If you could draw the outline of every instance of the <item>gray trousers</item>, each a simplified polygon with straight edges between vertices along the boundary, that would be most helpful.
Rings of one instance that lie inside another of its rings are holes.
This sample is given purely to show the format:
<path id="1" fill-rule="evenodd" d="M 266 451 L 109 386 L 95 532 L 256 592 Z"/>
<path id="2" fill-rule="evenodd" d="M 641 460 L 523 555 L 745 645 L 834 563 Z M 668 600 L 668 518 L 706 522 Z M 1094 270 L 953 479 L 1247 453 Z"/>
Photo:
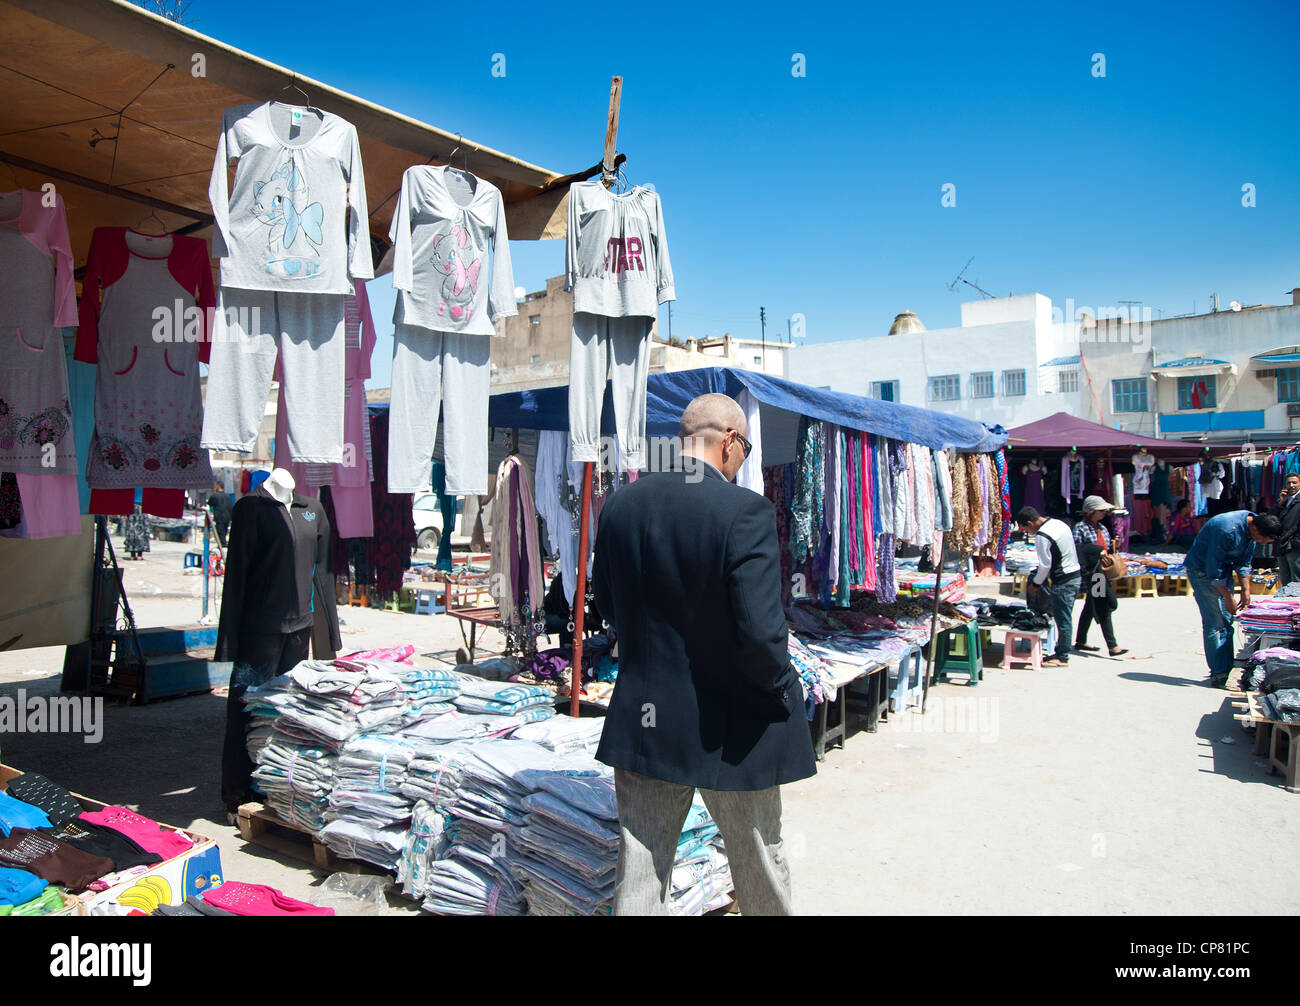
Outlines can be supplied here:
<path id="1" fill-rule="evenodd" d="M 415 493 L 430 484 L 440 405 L 442 412 L 444 462 L 446 466 L 446 492 L 452 496 L 486 495 L 488 480 L 488 420 L 490 335 L 441 332 L 397 323 L 395 330 L 389 437 L 388 486 L 389 493 Z"/>
<path id="2" fill-rule="evenodd" d="M 666 915 L 676 848 L 694 793 L 694 788 L 662 781 L 621 769 L 614 770 L 620 825 L 620 844 L 613 909 L 613 915 Z M 729 861 L 738 904 L 743 915 L 792 915 L 790 874 L 781 839 L 781 803 L 779 786 L 759 791 L 700 791 L 703 801 L 718 826 Z"/>
<path id="3" fill-rule="evenodd" d="M 245 453 L 253 451 L 263 424 L 278 351 L 282 370 L 289 456 L 296 462 L 338 464 L 343 462 L 345 378 L 345 343 L 344 306 L 346 295 L 259 291 L 222 287 L 213 324 L 201 446 L 214 450 Z"/>
<path id="4" fill-rule="evenodd" d="M 641 316 L 613 318 L 582 312 L 574 312 L 571 345 L 569 387 L 569 418 L 573 460 L 579 462 L 601 462 L 600 437 L 601 416 L 607 375 L 612 382 L 613 409 L 617 436 L 628 468 L 638 470 L 645 467 L 646 392 L 649 367 L 650 333 L 655 319 Z"/>

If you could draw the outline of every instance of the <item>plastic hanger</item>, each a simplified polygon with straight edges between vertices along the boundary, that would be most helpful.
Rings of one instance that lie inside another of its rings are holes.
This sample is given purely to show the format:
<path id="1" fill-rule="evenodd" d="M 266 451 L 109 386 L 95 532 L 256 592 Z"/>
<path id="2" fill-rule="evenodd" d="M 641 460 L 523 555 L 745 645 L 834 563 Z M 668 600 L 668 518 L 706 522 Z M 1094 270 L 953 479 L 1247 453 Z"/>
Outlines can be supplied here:
<path id="1" fill-rule="evenodd" d="M 157 222 L 160 232 L 159 236 L 166 236 L 168 232 L 166 225 L 157 214 L 155 210 L 151 208 L 151 212 L 132 229 L 138 233 L 147 234 L 147 232 L 142 229 L 151 219 Z"/>

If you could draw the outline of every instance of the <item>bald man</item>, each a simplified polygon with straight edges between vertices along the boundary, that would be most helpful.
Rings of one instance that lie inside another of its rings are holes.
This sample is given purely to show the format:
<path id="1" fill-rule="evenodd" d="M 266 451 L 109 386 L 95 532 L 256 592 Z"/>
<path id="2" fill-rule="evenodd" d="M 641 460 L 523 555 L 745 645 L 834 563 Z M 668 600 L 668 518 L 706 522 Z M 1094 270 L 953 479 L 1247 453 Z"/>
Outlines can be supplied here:
<path id="1" fill-rule="evenodd" d="M 789 662 L 775 516 L 769 500 L 732 482 L 750 449 L 744 412 L 730 397 L 713 393 L 692 400 L 680 420 L 683 461 L 678 470 L 648 474 L 614 494 L 602 509 L 595 547 L 593 582 L 596 602 L 618 635 L 619 676 L 596 757 L 615 769 L 621 839 L 614 899 L 614 914 L 665 914 L 677 843 L 696 788 L 722 832 L 740 909 L 746 915 L 791 913 L 790 877 L 782 846 L 780 785 L 814 775 L 814 759 L 800 681 Z"/>

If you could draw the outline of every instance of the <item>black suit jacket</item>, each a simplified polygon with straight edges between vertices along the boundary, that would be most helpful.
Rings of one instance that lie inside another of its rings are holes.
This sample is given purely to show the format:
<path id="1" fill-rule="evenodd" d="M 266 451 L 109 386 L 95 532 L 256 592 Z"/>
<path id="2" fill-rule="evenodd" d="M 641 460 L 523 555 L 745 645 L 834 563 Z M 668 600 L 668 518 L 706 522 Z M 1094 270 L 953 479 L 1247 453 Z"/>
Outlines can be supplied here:
<path id="1" fill-rule="evenodd" d="M 1295 502 L 1289 501 L 1274 506 L 1270 513 L 1279 517 L 1282 523 L 1282 531 L 1275 544 L 1275 553 L 1280 554 L 1285 554 L 1296 549 L 1300 544 L 1297 540 L 1300 535 L 1300 501 Z"/>
<path id="2" fill-rule="evenodd" d="M 618 633 L 619 673 L 597 755 L 606 764 L 670 782 L 714 790 L 758 790 L 812 776 L 816 772 L 801 686 L 788 658 L 786 621 L 781 604 L 780 564 L 774 511 L 768 499 L 727 482 L 717 470 L 702 463 L 695 470 L 649 474 L 615 493 L 602 510 L 595 547 L 593 582 L 596 604 Z"/>

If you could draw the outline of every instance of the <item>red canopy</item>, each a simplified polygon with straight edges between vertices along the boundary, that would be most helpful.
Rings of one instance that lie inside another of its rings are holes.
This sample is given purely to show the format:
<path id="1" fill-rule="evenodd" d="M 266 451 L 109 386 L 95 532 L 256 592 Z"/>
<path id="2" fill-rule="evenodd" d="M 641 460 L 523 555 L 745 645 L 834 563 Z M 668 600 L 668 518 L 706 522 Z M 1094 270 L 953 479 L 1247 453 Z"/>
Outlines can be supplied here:
<path id="1" fill-rule="evenodd" d="M 1116 429 L 1059 411 L 1047 418 L 1011 429 L 1006 449 L 1009 453 L 1024 452 L 1066 451 L 1073 447 L 1088 456 L 1117 457 L 1131 453 L 1139 447 L 1146 447 L 1151 455 L 1173 461 L 1194 461 L 1205 456 L 1207 446 L 1210 456 L 1218 457 L 1237 453 L 1238 445 L 1160 439 Z"/>

